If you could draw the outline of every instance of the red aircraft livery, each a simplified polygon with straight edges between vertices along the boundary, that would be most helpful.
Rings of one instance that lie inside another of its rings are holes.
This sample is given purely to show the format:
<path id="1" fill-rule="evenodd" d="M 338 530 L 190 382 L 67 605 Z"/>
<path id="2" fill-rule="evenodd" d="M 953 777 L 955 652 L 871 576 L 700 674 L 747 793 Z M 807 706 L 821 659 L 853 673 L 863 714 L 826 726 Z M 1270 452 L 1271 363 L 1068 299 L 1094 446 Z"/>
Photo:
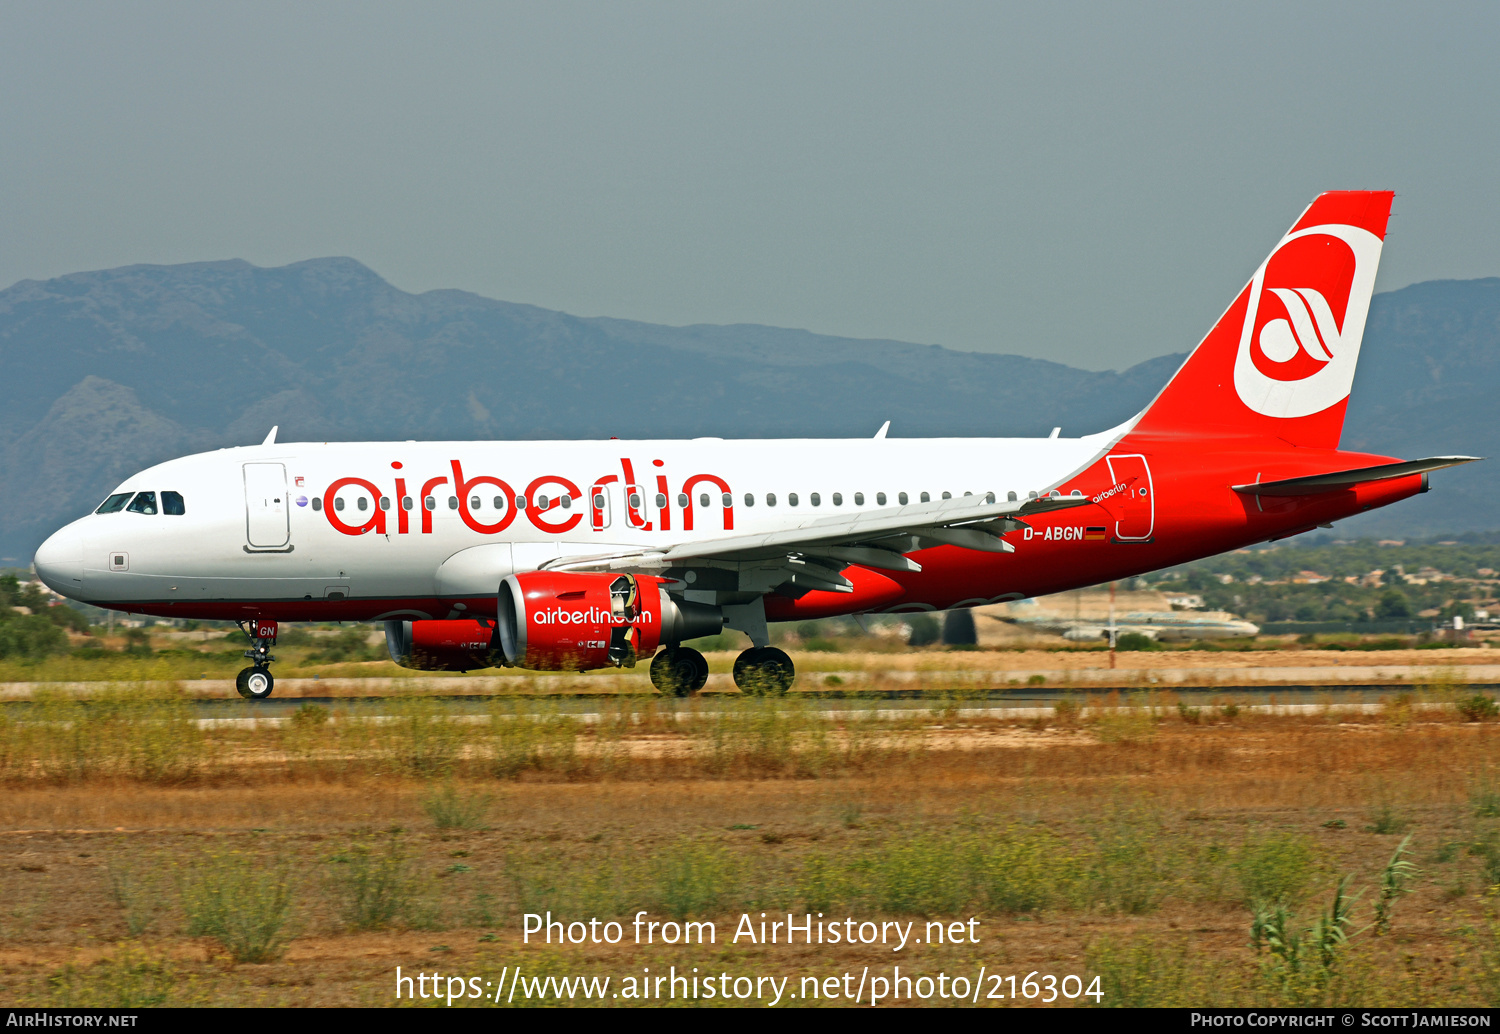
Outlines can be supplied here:
<path id="1" fill-rule="evenodd" d="M 945 610 L 1019 599 L 1123 577 L 1307 530 L 1426 491 L 1428 472 L 1473 459 L 1453 455 L 1406 461 L 1338 449 L 1392 199 L 1390 192 L 1324 193 L 1304 212 L 1152 404 L 1119 427 L 1076 438 L 986 439 L 863 439 L 290 444 L 275 442 L 169 460 L 128 479 L 93 512 L 53 534 L 35 555 L 36 572 L 56 592 L 97 605 L 135 613 L 239 620 L 254 643 L 237 689 L 252 699 L 271 694 L 270 653 L 280 621 L 383 621 L 392 659 L 415 668 L 465 670 L 497 665 L 569 671 L 650 661 L 651 680 L 664 692 L 687 693 L 704 686 L 707 662 L 685 642 L 732 626 L 753 641 L 734 666 L 742 690 L 784 692 L 795 677 L 790 657 L 769 645 L 767 622 L 848 614 Z"/>

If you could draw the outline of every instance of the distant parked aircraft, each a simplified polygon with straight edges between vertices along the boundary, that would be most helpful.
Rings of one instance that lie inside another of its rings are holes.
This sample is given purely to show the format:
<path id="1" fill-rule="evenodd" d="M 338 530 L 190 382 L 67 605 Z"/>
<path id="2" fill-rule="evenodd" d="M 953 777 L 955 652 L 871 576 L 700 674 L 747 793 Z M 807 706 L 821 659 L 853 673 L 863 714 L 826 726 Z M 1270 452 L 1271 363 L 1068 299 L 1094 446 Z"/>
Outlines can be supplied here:
<path id="1" fill-rule="evenodd" d="M 1253 623 L 1224 613 L 1193 613 L 1174 611 L 1137 611 L 1122 615 L 1114 624 L 1096 619 L 1076 620 L 1054 613 L 1043 612 L 1033 601 L 1022 601 L 1010 605 L 1010 614 L 997 617 L 1003 622 L 1060 636 L 1071 641 L 1089 641 L 1108 640 L 1111 628 L 1119 635 L 1137 633 L 1154 640 L 1183 640 L 1255 637 L 1261 629 Z"/>

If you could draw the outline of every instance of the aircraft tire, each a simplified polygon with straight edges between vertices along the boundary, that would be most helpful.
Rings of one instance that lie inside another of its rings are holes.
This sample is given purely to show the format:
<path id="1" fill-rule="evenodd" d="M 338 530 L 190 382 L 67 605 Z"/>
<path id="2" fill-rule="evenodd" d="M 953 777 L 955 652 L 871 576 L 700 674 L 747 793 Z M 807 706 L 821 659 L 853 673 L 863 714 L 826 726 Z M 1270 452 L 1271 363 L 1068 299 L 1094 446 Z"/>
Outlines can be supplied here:
<path id="1" fill-rule="evenodd" d="M 735 682 L 743 694 L 758 696 L 782 696 L 789 690 L 795 678 L 795 668 L 791 659 L 783 650 L 768 646 L 752 648 L 743 652 L 735 661 L 733 675 Z"/>
<path id="2" fill-rule="evenodd" d="M 268 698 L 272 694 L 274 687 L 274 678 L 266 667 L 250 667 L 239 671 L 236 680 L 236 688 L 240 695 L 246 699 L 259 700 Z"/>
<path id="3" fill-rule="evenodd" d="M 690 648 L 668 647 L 657 653 L 650 666 L 650 677 L 653 684 L 664 695 L 682 697 L 701 690 L 706 683 L 709 672 L 708 663 L 701 653 Z"/>

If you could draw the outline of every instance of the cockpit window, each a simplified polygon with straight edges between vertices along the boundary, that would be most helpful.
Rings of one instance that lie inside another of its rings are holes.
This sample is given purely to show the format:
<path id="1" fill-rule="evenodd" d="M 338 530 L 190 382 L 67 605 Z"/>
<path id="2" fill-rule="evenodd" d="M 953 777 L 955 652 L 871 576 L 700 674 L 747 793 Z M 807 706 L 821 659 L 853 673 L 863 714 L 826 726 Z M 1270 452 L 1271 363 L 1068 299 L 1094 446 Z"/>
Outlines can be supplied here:
<path id="1" fill-rule="evenodd" d="M 185 515 L 185 509 L 184 499 L 179 493 L 172 491 L 162 491 L 162 508 L 165 515 Z"/>
<path id="2" fill-rule="evenodd" d="M 155 492 L 138 492 L 127 508 L 127 512 L 154 515 L 158 512 Z"/>
<path id="3" fill-rule="evenodd" d="M 101 504 L 95 512 L 99 514 L 110 513 L 116 512 L 123 508 L 125 504 L 130 498 L 132 494 L 131 492 L 112 494 Z"/>

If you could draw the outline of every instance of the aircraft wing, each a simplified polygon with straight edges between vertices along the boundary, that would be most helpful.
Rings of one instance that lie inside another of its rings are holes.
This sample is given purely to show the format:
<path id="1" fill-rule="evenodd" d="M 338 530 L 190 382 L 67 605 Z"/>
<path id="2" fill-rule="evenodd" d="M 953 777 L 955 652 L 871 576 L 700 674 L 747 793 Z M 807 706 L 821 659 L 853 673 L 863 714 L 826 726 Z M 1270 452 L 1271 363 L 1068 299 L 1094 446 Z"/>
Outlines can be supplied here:
<path id="1" fill-rule="evenodd" d="M 1289 496 L 1308 495 L 1344 489 L 1360 483 L 1402 477 L 1476 461 L 1481 457 L 1459 456 L 1442 456 L 1281 480 L 1231 486 L 1234 491 L 1243 494 L 1269 496 Z"/>
<path id="2" fill-rule="evenodd" d="M 773 531 L 744 534 L 731 533 L 672 544 L 591 556 L 565 556 L 544 564 L 548 570 L 655 573 L 671 568 L 750 565 L 787 565 L 797 585 L 850 592 L 853 586 L 837 573 L 852 564 L 894 571 L 920 572 L 920 566 L 902 554 L 942 544 L 995 553 L 1015 551 L 1000 535 L 1026 527 L 1025 517 L 1092 504 L 1092 498 L 1079 496 L 1048 496 L 1024 501 L 990 503 L 974 497 L 802 519 Z"/>

